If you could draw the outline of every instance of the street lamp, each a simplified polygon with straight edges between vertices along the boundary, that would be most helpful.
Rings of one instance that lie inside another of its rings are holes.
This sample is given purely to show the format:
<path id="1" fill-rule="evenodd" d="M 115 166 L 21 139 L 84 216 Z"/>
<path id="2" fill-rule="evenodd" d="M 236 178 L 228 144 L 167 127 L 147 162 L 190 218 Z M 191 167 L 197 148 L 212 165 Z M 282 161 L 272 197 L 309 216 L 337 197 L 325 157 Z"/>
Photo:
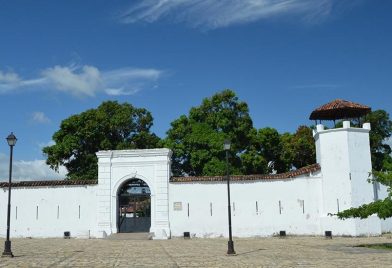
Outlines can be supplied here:
<path id="1" fill-rule="evenodd" d="M 234 249 L 234 244 L 232 240 L 232 235 L 231 216 L 231 210 L 230 191 L 230 184 L 229 165 L 229 152 L 231 145 L 229 140 L 227 138 L 224 142 L 224 149 L 226 153 L 226 172 L 227 182 L 228 202 L 228 212 L 229 232 L 229 237 L 227 254 L 231 255 L 236 253 Z"/>
<path id="2" fill-rule="evenodd" d="M 14 257 L 14 256 L 11 250 L 11 242 L 9 238 L 10 236 L 10 215 L 11 203 L 10 205 L 11 197 L 11 186 L 12 170 L 13 150 L 13 146 L 15 146 L 17 139 L 13 133 L 11 131 L 11 133 L 6 139 L 10 148 L 10 154 L 9 173 L 8 194 L 8 198 L 7 219 L 7 236 L 6 238 L 4 252 L 2 253 L 2 257 Z"/>

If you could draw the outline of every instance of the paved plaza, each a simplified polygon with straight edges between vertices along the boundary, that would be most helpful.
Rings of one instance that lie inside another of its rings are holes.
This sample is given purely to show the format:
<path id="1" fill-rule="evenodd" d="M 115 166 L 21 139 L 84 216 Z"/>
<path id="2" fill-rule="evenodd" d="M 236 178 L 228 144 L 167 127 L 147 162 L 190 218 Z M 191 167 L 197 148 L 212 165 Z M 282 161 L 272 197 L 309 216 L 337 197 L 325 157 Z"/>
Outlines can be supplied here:
<path id="1" fill-rule="evenodd" d="M 391 237 L 386 236 L 382 237 L 358 238 L 349 238 L 335 237 L 331 239 L 326 239 L 322 237 L 288 237 L 283 239 L 275 237 L 263 238 L 235 239 L 236 256 L 225 255 L 227 240 L 222 238 L 216 239 L 175 239 L 164 241 L 143 240 L 103 239 L 12 239 L 12 248 L 15 258 L 0 258 L 0 267 L 392 267 L 392 251 L 380 250 L 356 247 L 354 246 L 366 243 L 392 243 Z M 3 238 L 0 242 L 3 246 Z"/>

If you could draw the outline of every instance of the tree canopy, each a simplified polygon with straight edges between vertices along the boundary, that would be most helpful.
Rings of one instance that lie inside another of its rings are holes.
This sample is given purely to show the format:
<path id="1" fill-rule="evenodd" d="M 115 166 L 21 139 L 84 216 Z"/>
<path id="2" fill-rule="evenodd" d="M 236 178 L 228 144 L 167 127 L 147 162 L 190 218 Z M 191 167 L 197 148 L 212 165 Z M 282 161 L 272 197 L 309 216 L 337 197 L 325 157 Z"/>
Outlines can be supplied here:
<path id="1" fill-rule="evenodd" d="M 292 134 L 287 133 L 283 134 L 281 138 L 283 146 L 281 158 L 281 163 L 282 167 L 279 171 L 283 172 L 288 170 L 293 167 L 298 168 L 310 165 L 316 163 L 316 150 L 313 135 L 312 129 L 307 126 L 299 126 L 296 132 Z"/>
<path id="2" fill-rule="evenodd" d="M 219 175 L 224 174 L 225 168 L 225 161 L 223 145 L 225 139 L 231 140 L 231 148 L 232 156 L 230 159 L 232 172 L 239 174 L 243 172 L 242 168 L 240 154 L 248 147 L 249 141 L 249 134 L 253 127 L 247 104 L 239 100 L 233 91 L 229 90 L 225 90 L 216 94 L 210 98 L 205 98 L 200 106 L 191 108 L 188 116 L 182 115 L 171 123 L 171 127 L 167 133 L 166 139 L 162 141 L 162 145 L 173 149 L 172 168 L 174 175 Z"/>
<path id="3" fill-rule="evenodd" d="M 191 108 L 188 115 L 183 115 L 173 121 L 165 139 L 161 140 L 154 134 L 150 132 L 153 120 L 152 116 L 146 109 L 136 108 L 129 103 L 120 104 L 114 101 L 103 102 L 97 109 L 91 109 L 63 120 L 58 131 L 53 134 L 54 145 L 45 147 L 43 151 L 47 157 L 47 164 L 57 171 L 60 165 L 66 166 L 68 172 L 67 177 L 71 179 L 95 179 L 97 175 L 97 159 L 95 153 L 100 150 L 106 150 L 166 147 L 173 150 L 172 169 L 174 175 L 223 175 L 226 169 L 225 154 L 223 147 L 224 140 L 228 138 L 231 142 L 230 159 L 230 173 L 235 174 L 255 174 L 275 172 L 281 172 L 315 163 L 314 144 L 311 131 L 308 127 L 301 126 L 295 134 L 285 133 L 280 135 L 276 129 L 270 128 L 254 129 L 246 102 L 240 101 L 233 90 L 223 90 L 209 98 L 205 98 L 199 106 Z"/>
<path id="4" fill-rule="evenodd" d="M 100 150 L 131 149 L 137 149 L 156 148 L 160 139 L 155 135 L 149 131 L 153 123 L 153 118 L 148 110 L 141 108 L 136 108 L 130 104 L 126 103 L 120 104 L 115 101 L 106 101 L 95 109 L 91 109 L 76 115 L 73 115 L 61 122 L 60 129 L 54 133 L 53 138 L 55 145 L 44 147 L 43 150 L 47 157 L 46 163 L 54 170 L 58 170 L 60 165 L 64 165 L 68 171 L 67 177 L 71 179 L 96 179 L 98 170 L 97 159 L 95 153 Z"/>
<path id="5" fill-rule="evenodd" d="M 242 156 L 242 160 L 255 159 L 261 158 L 261 160 L 248 167 L 245 171 L 246 174 L 264 173 L 278 172 L 279 173 L 288 171 L 294 168 L 299 168 L 316 163 L 315 150 L 315 145 L 311 128 L 304 126 L 300 126 L 294 134 L 288 133 L 279 134 L 276 129 L 268 127 L 257 130 L 253 129 L 250 136 L 250 149 L 245 152 Z"/>
<path id="6" fill-rule="evenodd" d="M 255 129 L 250 116 L 248 106 L 245 102 L 239 100 L 234 91 L 226 89 L 202 101 L 201 105 L 190 109 L 189 115 L 183 115 L 172 122 L 166 138 L 162 141 L 161 145 L 173 149 L 172 168 L 174 175 L 224 175 L 226 166 L 223 145 L 225 139 L 229 139 L 231 143 L 230 169 L 232 174 L 257 174 L 271 172 L 285 172 L 292 168 L 298 168 L 315 163 L 315 150 L 311 128 L 302 125 L 295 134 L 286 133 L 281 136 L 276 129 L 270 128 Z"/>
<path id="7" fill-rule="evenodd" d="M 383 110 L 377 110 L 372 112 L 365 117 L 366 122 L 370 122 L 372 129 L 370 133 L 370 141 L 372 161 L 373 168 L 377 171 L 388 169 L 388 165 L 392 163 L 390 155 L 392 151 L 390 146 L 386 141 L 392 136 L 392 123 L 387 112 Z"/>

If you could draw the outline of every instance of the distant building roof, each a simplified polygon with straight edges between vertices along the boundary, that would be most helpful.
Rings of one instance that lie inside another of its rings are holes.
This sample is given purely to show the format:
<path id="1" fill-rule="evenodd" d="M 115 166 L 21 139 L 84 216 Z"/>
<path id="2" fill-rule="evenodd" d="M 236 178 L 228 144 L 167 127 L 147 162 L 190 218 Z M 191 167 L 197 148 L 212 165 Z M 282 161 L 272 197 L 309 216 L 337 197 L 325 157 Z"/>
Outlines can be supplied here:
<path id="1" fill-rule="evenodd" d="M 231 175 L 230 178 L 231 181 L 250 181 L 267 180 L 288 179 L 300 176 L 301 175 L 307 174 L 321 170 L 320 164 L 314 164 L 309 166 L 308 166 L 284 173 L 278 174 L 271 174 L 249 175 Z M 188 177 L 174 177 L 170 178 L 170 182 L 174 183 L 181 182 L 215 182 L 226 181 L 226 176 L 190 176 Z"/>
<path id="2" fill-rule="evenodd" d="M 312 112 L 309 118 L 311 120 L 333 120 L 342 119 L 355 118 L 359 118 L 371 112 L 371 108 L 367 106 L 360 104 L 340 99 L 336 99 L 331 102 L 327 103 L 316 109 Z"/>

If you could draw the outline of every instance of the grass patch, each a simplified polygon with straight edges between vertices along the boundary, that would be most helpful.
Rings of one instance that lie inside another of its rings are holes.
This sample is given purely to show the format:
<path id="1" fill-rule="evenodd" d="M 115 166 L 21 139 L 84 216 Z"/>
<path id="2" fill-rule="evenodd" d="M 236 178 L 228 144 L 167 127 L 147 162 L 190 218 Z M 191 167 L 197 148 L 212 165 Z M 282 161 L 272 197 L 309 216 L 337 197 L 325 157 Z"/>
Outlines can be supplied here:
<path id="1" fill-rule="evenodd" d="M 356 247 L 364 247 L 374 249 L 375 249 L 392 250 L 392 243 L 383 243 L 379 244 L 365 244 L 359 245 Z"/>

